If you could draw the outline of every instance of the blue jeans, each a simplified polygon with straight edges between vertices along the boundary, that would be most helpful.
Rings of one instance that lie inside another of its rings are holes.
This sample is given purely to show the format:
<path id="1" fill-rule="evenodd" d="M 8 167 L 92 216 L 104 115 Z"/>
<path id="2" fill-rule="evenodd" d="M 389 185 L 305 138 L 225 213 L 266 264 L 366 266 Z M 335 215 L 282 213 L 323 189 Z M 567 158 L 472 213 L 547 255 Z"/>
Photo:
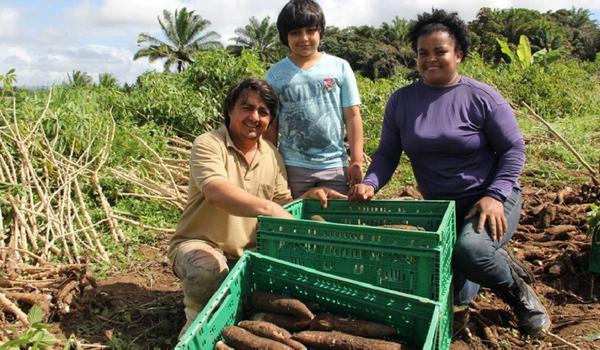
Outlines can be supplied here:
<path id="1" fill-rule="evenodd" d="M 498 241 L 492 240 L 486 229 L 481 233 L 476 232 L 479 216 L 477 215 L 463 222 L 460 226 L 453 254 L 454 272 L 455 302 L 462 304 L 467 304 L 477 295 L 480 285 L 491 289 L 512 286 L 513 280 L 508 262 L 497 250 L 506 244 L 510 239 L 518 226 L 522 203 L 521 191 L 514 188 L 511 194 L 504 203 L 504 210 L 508 225 L 507 233 Z M 463 221 L 464 216 L 471 206 L 457 212 L 457 222 Z"/>

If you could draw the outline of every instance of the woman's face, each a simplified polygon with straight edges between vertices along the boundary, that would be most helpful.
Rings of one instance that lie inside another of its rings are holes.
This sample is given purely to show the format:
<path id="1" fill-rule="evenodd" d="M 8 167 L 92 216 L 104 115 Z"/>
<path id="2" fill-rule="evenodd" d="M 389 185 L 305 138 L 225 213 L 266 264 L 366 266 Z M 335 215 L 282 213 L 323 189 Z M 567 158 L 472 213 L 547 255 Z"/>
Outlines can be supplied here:
<path id="1" fill-rule="evenodd" d="M 447 31 L 436 31 L 431 33 L 422 35 L 418 38 L 417 45 L 417 67 L 423 81 L 426 85 L 438 87 L 453 85 L 458 81 L 459 77 L 457 69 L 458 64 L 462 61 L 463 55 L 462 51 L 457 50 L 455 40 Z"/>

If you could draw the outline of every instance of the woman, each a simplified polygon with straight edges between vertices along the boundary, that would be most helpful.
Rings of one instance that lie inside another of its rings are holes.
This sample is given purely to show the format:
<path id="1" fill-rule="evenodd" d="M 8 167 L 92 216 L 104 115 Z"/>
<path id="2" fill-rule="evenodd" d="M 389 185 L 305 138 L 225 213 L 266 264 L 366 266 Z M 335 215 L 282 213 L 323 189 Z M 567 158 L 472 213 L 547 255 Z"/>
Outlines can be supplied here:
<path id="1" fill-rule="evenodd" d="M 517 227 L 522 201 L 518 179 L 525 161 L 524 143 L 510 106 L 497 91 L 485 84 L 459 74 L 458 66 L 467 56 L 471 42 L 464 22 L 455 14 L 435 9 L 431 14 L 425 13 L 411 24 L 410 36 L 413 48 L 417 54 L 417 66 L 421 80 L 398 90 L 389 98 L 385 112 L 380 143 L 363 182 L 352 189 L 350 199 L 354 201 L 367 201 L 388 182 L 398 164 L 403 150 L 409 158 L 419 187 L 425 199 L 456 200 L 458 234 L 453 255 L 458 302 L 467 305 L 477 293 L 480 284 L 491 289 L 513 308 L 523 332 L 530 335 L 539 335 L 550 327 L 550 319 L 545 309 L 526 280 L 530 281 L 528 271 L 501 247 L 508 241 Z"/>

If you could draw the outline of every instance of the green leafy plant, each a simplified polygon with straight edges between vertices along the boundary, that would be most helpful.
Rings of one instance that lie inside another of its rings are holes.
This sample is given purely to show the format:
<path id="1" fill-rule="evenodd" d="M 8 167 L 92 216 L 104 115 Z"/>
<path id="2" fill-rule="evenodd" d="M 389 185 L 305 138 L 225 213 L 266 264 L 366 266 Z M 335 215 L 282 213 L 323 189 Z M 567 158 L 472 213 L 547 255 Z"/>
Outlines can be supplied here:
<path id="1" fill-rule="evenodd" d="M 589 228 L 587 232 L 588 235 L 596 235 L 600 234 L 600 206 L 592 204 L 590 207 L 591 210 L 587 213 L 587 218 L 589 226 Z"/>
<path id="2" fill-rule="evenodd" d="M 192 55 L 196 52 L 213 48 L 221 48 L 222 44 L 218 40 L 221 36 L 213 31 L 205 31 L 211 22 L 205 19 L 194 11 L 188 11 L 185 7 L 181 9 L 177 9 L 174 13 L 163 9 L 163 17 L 158 16 L 158 22 L 167 41 L 163 41 L 146 33 L 139 34 L 138 39 L 138 45 L 143 47 L 133 56 L 134 60 L 144 57 L 148 57 L 150 63 L 158 59 L 166 59 L 164 66 L 165 70 L 169 71 L 171 65 L 176 65 L 178 73 L 182 71 L 190 64 L 194 62 Z"/>
<path id="3" fill-rule="evenodd" d="M 78 70 L 74 70 L 73 69 L 72 74 L 67 74 L 68 78 L 68 85 L 76 87 L 81 87 L 92 86 L 93 84 L 93 80 L 91 76 L 86 72 L 83 72 Z"/>
<path id="4" fill-rule="evenodd" d="M 511 64 L 515 64 L 524 69 L 529 67 L 533 64 L 539 62 L 544 64 L 548 64 L 561 58 L 562 52 L 558 50 L 549 51 L 545 48 L 534 53 L 533 53 L 529 39 L 524 35 L 520 35 L 519 42 L 514 52 L 509 46 L 508 42 L 497 38 L 496 39 L 503 53 L 510 58 Z"/>
<path id="5" fill-rule="evenodd" d="M 8 72 L 4 75 L 0 75 L 0 82 L 2 85 L 2 94 L 8 94 L 6 93 L 12 94 L 14 91 L 13 85 L 17 80 L 16 76 L 16 72 L 14 68 L 8 70 Z"/>
<path id="6" fill-rule="evenodd" d="M 109 73 L 100 73 L 99 76 L 99 81 L 98 85 L 105 88 L 114 89 L 119 88 L 119 83 L 117 79 L 113 74 Z"/>
<path id="7" fill-rule="evenodd" d="M 228 47 L 227 49 L 235 53 L 240 54 L 242 50 L 246 49 L 256 53 L 262 62 L 275 62 L 285 54 L 286 48 L 279 42 L 279 38 L 277 28 L 275 24 L 270 22 L 270 17 L 268 16 L 259 21 L 256 17 L 252 16 L 246 25 L 235 30 L 236 37 L 231 39 L 235 44 Z"/>
<path id="8" fill-rule="evenodd" d="M 600 332 L 599 330 L 595 330 L 584 336 L 579 336 L 584 340 L 590 342 L 592 342 L 600 339 Z"/>
<path id="9" fill-rule="evenodd" d="M 30 350 L 45 349 L 55 344 L 56 340 L 55 336 L 48 332 L 48 329 L 53 328 L 52 324 L 43 323 L 43 312 L 40 306 L 34 305 L 29 311 L 27 317 L 30 324 L 30 328 L 26 330 L 16 339 L 12 340 L 0 345 L 0 350 L 13 350 L 26 349 Z"/>

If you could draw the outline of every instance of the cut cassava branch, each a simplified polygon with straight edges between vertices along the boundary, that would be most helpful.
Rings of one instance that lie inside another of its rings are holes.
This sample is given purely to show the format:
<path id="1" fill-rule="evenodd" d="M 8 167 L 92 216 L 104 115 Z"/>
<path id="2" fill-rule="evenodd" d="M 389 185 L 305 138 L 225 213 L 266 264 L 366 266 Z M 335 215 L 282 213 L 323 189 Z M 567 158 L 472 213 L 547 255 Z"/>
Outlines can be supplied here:
<path id="1" fill-rule="evenodd" d="M 4 293 L 0 291 L 0 305 L 7 310 L 15 315 L 23 325 L 28 326 L 29 326 L 29 322 L 27 316 L 20 308 L 7 298 L 5 294 Z"/>
<path id="2" fill-rule="evenodd" d="M 522 101 L 521 104 L 527 108 L 530 116 L 539 121 L 547 127 L 553 135 L 557 137 L 577 159 L 589 172 L 592 180 L 595 185 L 600 185 L 600 181 L 596 177 L 597 171 L 590 166 L 583 158 L 566 139 L 547 122 L 532 109 L 526 102 Z"/>

